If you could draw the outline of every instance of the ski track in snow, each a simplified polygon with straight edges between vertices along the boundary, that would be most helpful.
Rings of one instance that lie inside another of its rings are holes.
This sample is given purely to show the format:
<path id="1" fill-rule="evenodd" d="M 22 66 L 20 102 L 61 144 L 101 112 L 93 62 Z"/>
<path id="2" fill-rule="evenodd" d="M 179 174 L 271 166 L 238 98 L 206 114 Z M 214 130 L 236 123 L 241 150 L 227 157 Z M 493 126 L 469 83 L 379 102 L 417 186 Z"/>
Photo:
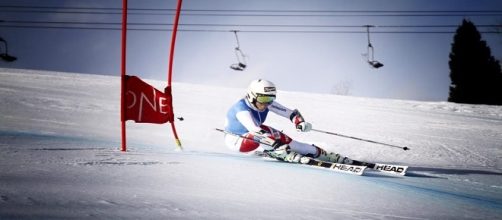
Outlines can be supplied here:
<path id="1" fill-rule="evenodd" d="M 44 135 L 34 135 L 35 138 L 40 139 L 44 142 L 55 143 L 62 141 L 77 144 L 59 148 L 49 147 L 26 148 L 24 151 L 65 154 L 85 151 L 91 155 L 87 160 L 78 157 L 74 160 L 37 160 L 38 164 L 62 163 L 68 166 L 106 167 L 111 166 L 153 166 L 180 165 L 181 161 L 165 161 L 163 155 L 173 156 L 177 158 L 212 158 L 236 161 L 243 160 L 247 161 L 251 160 L 255 163 L 260 163 L 261 158 L 257 158 L 239 154 L 202 151 L 188 151 L 180 153 L 157 152 L 146 149 L 134 149 L 130 152 L 124 153 L 104 147 L 85 148 L 78 145 L 108 145 L 104 143 L 98 143 L 90 144 L 84 140 L 76 138 L 61 137 Z M 347 178 L 351 181 L 363 182 L 364 187 L 381 187 L 394 190 L 402 191 L 408 194 L 432 198 L 459 203 L 472 207 L 480 207 L 484 209 L 500 210 L 502 206 L 502 200 L 495 198 L 485 197 L 464 192 L 452 191 L 439 185 L 429 185 L 425 179 L 449 179 L 441 175 L 435 175 L 425 172 L 416 171 L 411 167 L 408 177 L 399 177 L 382 174 L 376 171 L 370 172 L 365 176 L 361 177 L 342 174 L 320 169 L 315 169 L 294 164 L 288 164 L 276 161 L 262 161 L 282 169 L 301 169 L 305 172 L 316 173 L 322 175 L 337 175 L 342 178 Z M 337 214 L 343 216 L 351 216 L 359 218 L 392 218 L 421 219 L 423 218 L 403 215 L 386 214 L 379 212 L 362 211 L 358 208 L 339 209 L 317 204 L 315 205 L 304 205 L 303 208 L 313 211 L 318 210 Z M 25 204 L 36 206 L 42 205 L 38 198 L 26 197 L 18 200 L 23 200 Z M 442 173 L 457 174 L 470 171 L 466 170 L 452 170 L 431 168 L 430 170 Z M 96 200 L 94 204 L 124 206 L 124 204 L 110 200 Z M 0 137 L 18 137 L 22 136 L 31 137 L 28 133 L 16 134 L 1 134 Z M 297 199 L 294 194 L 289 196 L 280 194 L 268 196 L 277 196 L 287 200 L 293 200 Z M 8 202 L 14 199 L 2 194 L 2 202 Z M 80 201 L 81 205 L 91 205 L 84 201 Z M 490 175 L 502 175 L 501 173 L 486 173 Z M 147 159 L 151 157 L 158 159 L 155 160 Z M 307 203 L 312 200 L 302 200 Z M 422 171 L 427 170 L 425 167 Z"/>
<path id="2" fill-rule="evenodd" d="M 371 171 L 364 176 L 356 176 L 234 153 L 224 147 L 221 133 L 215 132 L 213 127 L 221 127 L 226 108 L 242 95 L 243 89 L 219 88 L 185 84 L 175 84 L 174 110 L 186 119 L 176 124 L 186 151 L 175 153 L 168 125 L 144 125 L 128 123 L 128 152 L 119 152 L 118 93 L 119 81 L 116 77 L 6 69 L 0 69 L 0 180 L 0 219 L 66 219 L 70 218 L 117 219 L 163 218 L 186 219 L 486 219 L 502 219 L 502 108 L 498 106 L 464 105 L 442 102 L 423 102 L 373 99 L 279 91 L 281 104 L 298 108 L 318 128 L 378 141 L 410 147 L 410 151 L 405 152 L 376 145 L 312 132 L 304 134 L 295 132 L 289 121 L 270 115 L 269 122 L 298 140 L 311 142 L 356 159 L 410 165 L 407 176 L 393 176 Z M 163 83 L 148 81 L 161 89 Z"/>

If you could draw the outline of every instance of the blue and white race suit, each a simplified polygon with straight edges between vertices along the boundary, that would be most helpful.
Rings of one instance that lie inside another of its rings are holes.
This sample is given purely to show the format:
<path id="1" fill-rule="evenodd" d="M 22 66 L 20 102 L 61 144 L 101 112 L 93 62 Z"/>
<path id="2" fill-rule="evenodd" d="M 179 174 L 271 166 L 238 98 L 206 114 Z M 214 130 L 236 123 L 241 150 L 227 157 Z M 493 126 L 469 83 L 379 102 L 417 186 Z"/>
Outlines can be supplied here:
<path id="1" fill-rule="evenodd" d="M 291 138 L 278 130 L 268 126 L 264 125 L 266 119 L 269 112 L 272 112 L 288 119 L 289 120 L 294 111 L 282 105 L 275 101 L 264 110 L 260 111 L 245 98 L 242 98 L 229 109 L 227 113 L 224 127 L 226 131 L 241 136 L 250 137 L 257 132 L 264 130 L 270 134 L 270 137 L 276 140 L 280 140 L 284 144 L 288 144 L 292 150 L 301 154 L 316 154 L 317 150 L 314 146 L 292 140 Z M 250 140 L 233 135 L 225 135 L 225 144 L 234 151 L 247 152 L 254 150 L 259 147 L 259 144 Z"/>

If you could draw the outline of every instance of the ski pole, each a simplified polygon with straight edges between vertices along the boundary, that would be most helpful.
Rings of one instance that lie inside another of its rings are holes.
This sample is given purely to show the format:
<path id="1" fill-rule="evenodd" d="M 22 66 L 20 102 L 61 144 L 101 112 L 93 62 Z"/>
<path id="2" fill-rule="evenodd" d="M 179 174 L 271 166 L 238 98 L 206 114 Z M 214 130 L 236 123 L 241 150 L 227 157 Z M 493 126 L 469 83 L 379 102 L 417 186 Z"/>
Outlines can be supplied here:
<path id="1" fill-rule="evenodd" d="M 258 141 L 260 140 L 256 140 L 252 138 L 250 138 L 246 136 L 235 134 L 224 130 L 219 128 L 215 128 L 215 130 L 223 133 L 231 135 L 245 139 L 250 140 L 259 144 L 262 144 L 273 147 L 273 145 L 269 143 Z"/>
<path id="2" fill-rule="evenodd" d="M 361 141 L 383 145 L 396 148 L 399 148 L 406 151 L 406 150 L 410 150 L 410 148 L 406 147 L 407 146 L 403 147 L 390 144 L 383 143 L 371 140 L 364 139 L 356 137 L 350 136 L 345 135 L 337 133 L 326 131 L 321 130 L 317 129 L 312 129 L 310 130 L 314 131 L 327 134 L 334 135 L 342 137 L 349 138 Z"/>

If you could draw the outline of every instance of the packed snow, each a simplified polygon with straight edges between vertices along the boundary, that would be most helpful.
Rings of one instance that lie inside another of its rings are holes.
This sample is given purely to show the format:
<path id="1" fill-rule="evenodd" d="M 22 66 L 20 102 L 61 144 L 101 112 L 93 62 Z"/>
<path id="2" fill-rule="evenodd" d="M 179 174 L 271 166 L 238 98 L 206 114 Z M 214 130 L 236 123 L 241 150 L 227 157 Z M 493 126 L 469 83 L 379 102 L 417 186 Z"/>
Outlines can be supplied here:
<path id="1" fill-rule="evenodd" d="M 222 134 L 213 129 L 222 127 L 226 110 L 244 94 L 245 88 L 227 88 L 179 83 L 173 83 L 174 107 L 175 115 L 185 120 L 175 122 L 184 149 L 181 153 L 176 150 L 169 124 L 160 125 L 127 123 L 128 152 L 120 152 L 120 77 L 10 69 L 0 69 L 0 219 L 339 219 L 502 219 L 502 106 L 494 106 L 378 99 L 294 92 L 280 90 L 281 82 L 276 82 L 279 88 L 278 102 L 291 108 L 298 108 L 314 128 L 410 148 L 406 151 L 381 145 L 315 132 L 299 133 L 287 119 L 271 114 L 266 123 L 283 131 L 292 137 L 364 161 L 402 164 L 410 167 L 406 176 L 395 176 L 370 171 L 363 177 L 265 159 L 251 155 L 232 152 L 225 147 Z M 166 82 L 146 81 L 162 90 Z"/>

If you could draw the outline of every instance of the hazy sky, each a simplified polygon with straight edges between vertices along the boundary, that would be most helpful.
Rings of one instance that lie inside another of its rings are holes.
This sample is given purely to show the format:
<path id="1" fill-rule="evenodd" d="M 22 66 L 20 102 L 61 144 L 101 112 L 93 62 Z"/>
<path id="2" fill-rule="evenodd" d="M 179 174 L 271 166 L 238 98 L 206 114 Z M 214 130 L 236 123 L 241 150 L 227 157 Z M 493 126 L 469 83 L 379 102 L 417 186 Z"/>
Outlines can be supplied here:
<path id="1" fill-rule="evenodd" d="M 465 17 L 477 24 L 480 32 L 494 31 L 495 27 L 480 26 L 502 24 L 502 1 L 496 0 L 262 0 L 184 0 L 180 26 L 176 49 L 173 81 L 245 88 L 252 79 L 265 78 L 274 81 L 281 90 L 299 91 L 321 93 L 331 93 L 336 85 L 347 84 L 351 95 L 369 97 L 437 101 L 445 101 L 448 96 L 448 87 L 450 83 L 448 62 L 454 33 L 437 33 L 442 32 L 454 32 Z M 97 74 L 120 75 L 120 30 L 122 0 L 0 0 L 0 35 L 7 40 L 10 54 L 19 58 L 15 63 L 0 62 L 0 67 L 37 69 Z M 161 31 L 147 30 L 129 30 L 127 73 L 145 78 L 167 80 L 168 57 L 173 11 L 133 9 L 175 9 L 176 0 L 129 0 L 129 29 L 162 29 Z M 236 43 L 232 30 L 239 30 L 240 49 L 246 54 L 248 67 L 243 71 L 234 71 L 228 67 L 237 61 L 234 51 Z M 370 30 L 371 41 L 375 51 L 375 59 L 386 66 L 375 70 L 366 63 L 367 40 L 364 25 L 376 25 Z M 485 34 L 481 36 L 486 40 L 496 58 L 502 59 L 502 34 Z M 0 44 L 0 52 L 4 53 L 4 46 Z M 442 24 L 447 27 L 430 27 Z M 31 6 L 27 7 L 8 7 L 4 6 Z M 145 23 L 162 25 L 144 25 Z M 106 25 L 96 23 L 111 23 Z"/>

